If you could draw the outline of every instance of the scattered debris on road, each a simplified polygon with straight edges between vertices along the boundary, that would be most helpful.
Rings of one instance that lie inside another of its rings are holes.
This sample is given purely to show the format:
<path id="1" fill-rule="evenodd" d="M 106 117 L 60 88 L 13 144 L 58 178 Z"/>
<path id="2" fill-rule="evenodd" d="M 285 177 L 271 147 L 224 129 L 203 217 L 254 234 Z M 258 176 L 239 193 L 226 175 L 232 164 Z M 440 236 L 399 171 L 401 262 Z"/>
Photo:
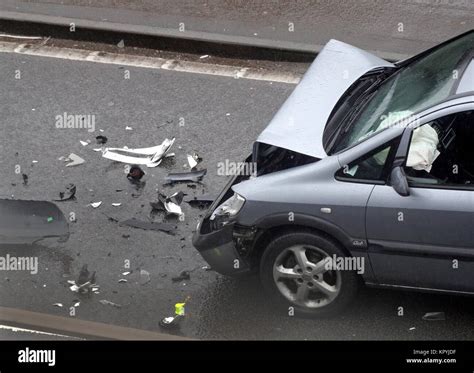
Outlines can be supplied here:
<path id="1" fill-rule="evenodd" d="M 94 202 L 90 203 L 90 206 L 94 208 L 98 208 L 102 203 L 102 201 L 97 201 L 99 202 Z"/>
<path id="2" fill-rule="evenodd" d="M 160 326 L 164 328 L 175 328 L 179 327 L 180 323 L 180 320 L 184 318 L 185 314 L 185 307 L 186 303 L 189 298 L 189 296 L 184 303 L 176 303 L 175 306 L 175 315 L 173 316 L 163 318 L 159 323 Z"/>
<path id="3" fill-rule="evenodd" d="M 96 143 L 99 144 L 106 144 L 108 140 L 107 137 L 106 137 L 102 135 L 98 135 L 97 137 L 96 135 Z"/>
<path id="4" fill-rule="evenodd" d="M 71 280 L 67 281 L 71 285 L 70 290 L 75 293 L 86 294 L 90 292 L 97 293 L 99 288 L 99 287 L 96 283 L 96 272 L 91 273 L 89 272 L 87 264 L 84 264 L 81 269 L 77 281 Z"/>
<path id="5" fill-rule="evenodd" d="M 108 300 L 103 299 L 103 300 L 98 301 L 103 305 L 108 305 L 112 306 L 116 308 L 121 308 L 122 306 L 116 303 L 112 302 Z"/>
<path id="6" fill-rule="evenodd" d="M 202 158 L 195 152 L 191 155 L 188 154 L 187 157 L 188 163 L 191 170 L 195 170 L 196 166 L 202 161 Z"/>
<path id="7" fill-rule="evenodd" d="M 145 174 L 145 172 L 137 165 L 132 165 L 130 168 L 128 175 L 127 173 L 127 177 L 130 181 L 134 182 L 136 182 L 140 181 Z"/>
<path id="8" fill-rule="evenodd" d="M 444 321 L 446 320 L 445 313 L 443 312 L 427 312 L 422 318 L 423 320 L 428 321 Z"/>
<path id="9" fill-rule="evenodd" d="M 68 163 L 67 162 L 66 167 L 70 167 L 79 165 L 84 163 L 85 161 L 84 159 L 73 153 L 72 153 L 67 157 L 66 161 L 70 161 L 70 163 Z"/>
<path id="10" fill-rule="evenodd" d="M 170 184 L 177 182 L 184 182 L 184 181 L 188 182 L 190 181 L 194 182 L 198 182 L 202 180 L 202 178 L 206 175 L 207 171 L 207 169 L 202 169 L 204 170 L 198 170 L 189 172 L 179 173 L 170 173 L 166 176 L 165 181 L 165 183 Z"/>
<path id="11" fill-rule="evenodd" d="M 193 207 L 206 207 L 213 203 L 216 197 L 212 195 L 208 194 L 202 194 L 204 195 L 195 196 L 187 199 L 184 201 Z"/>
<path id="12" fill-rule="evenodd" d="M 102 157 L 115 161 L 130 164 L 145 165 L 150 168 L 157 167 L 161 162 L 164 157 L 166 157 L 176 138 L 170 139 L 165 139 L 162 144 L 154 147 L 132 149 L 127 147 L 119 148 L 106 148 L 103 150 Z"/>
<path id="13" fill-rule="evenodd" d="M 141 269 L 140 272 L 140 284 L 143 285 L 151 281 L 151 277 L 149 272 L 145 270 Z"/>
<path id="14" fill-rule="evenodd" d="M 151 202 L 150 204 L 153 210 L 164 211 L 168 214 L 174 214 L 180 216 L 183 214 L 182 210 L 180 206 L 184 196 L 184 193 L 180 191 L 175 193 L 168 197 L 158 191 L 158 202 Z"/>
<path id="15" fill-rule="evenodd" d="M 53 201 L 55 201 L 61 202 L 66 201 L 75 200 L 76 188 L 76 186 L 72 183 L 67 185 L 64 192 L 59 192 L 59 199 Z"/>
<path id="16" fill-rule="evenodd" d="M 77 283 L 80 287 L 81 285 L 86 283 L 89 282 L 92 284 L 96 283 L 95 282 L 95 277 L 96 273 L 95 271 L 91 274 L 88 269 L 88 265 L 86 264 L 84 264 L 81 269 L 79 275 L 77 282 Z"/>

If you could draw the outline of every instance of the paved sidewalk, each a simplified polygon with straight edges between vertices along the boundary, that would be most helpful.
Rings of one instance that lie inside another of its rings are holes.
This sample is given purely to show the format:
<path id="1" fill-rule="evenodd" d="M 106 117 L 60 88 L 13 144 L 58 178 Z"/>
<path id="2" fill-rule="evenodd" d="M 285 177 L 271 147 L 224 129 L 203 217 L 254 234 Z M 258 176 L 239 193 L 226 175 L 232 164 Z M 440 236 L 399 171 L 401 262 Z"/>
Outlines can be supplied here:
<path id="1" fill-rule="evenodd" d="M 381 0 L 361 0 L 355 1 L 333 0 L 301 0 L 292 2 L 263 0 L 258 1 L 236 0 L 210 0 L 204 1 L 162 0 L 2 0 L 0 7 L 0 18 L 32 21 L 64 25 L 74 22 L 76 26 L 131 33 L 175 37 L 198 40 L 309 52 L 317 52 L 331 38 L 336 38 L 372 51 L 385 58 L 395 60 L 411 55 L 474 27 L 474 3 L 470 0 L 401 0 L 397 1 Z"/>

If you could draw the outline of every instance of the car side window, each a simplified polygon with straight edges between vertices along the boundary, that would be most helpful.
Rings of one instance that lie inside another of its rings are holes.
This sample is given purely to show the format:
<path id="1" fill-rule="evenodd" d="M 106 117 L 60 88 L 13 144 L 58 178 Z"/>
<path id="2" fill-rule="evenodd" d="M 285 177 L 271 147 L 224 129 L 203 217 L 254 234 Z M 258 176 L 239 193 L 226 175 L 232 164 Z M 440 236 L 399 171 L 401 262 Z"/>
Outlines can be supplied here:
<path id="1" fill-rule="evenodd" d="M 386 180 L 387 172 L 387 165 L 395 143 L 399 143 L 394 141 L 393 141 L 382 146 L 345 166 L 336 173 L 336 179 L 341 181 L 364 182 L 383 182 Z"/>
<path id="2" fill-rule="evenodd" d="M 405 167 L 405 171 L 410 186 L 416 186 L 465 187 L 470 188 L 474 187 L 474 153 L 472 149 L 474 142 L 474 116 L 472 111 L 467 111 L 446 116 L 425 124 L 413 130 Z"/>

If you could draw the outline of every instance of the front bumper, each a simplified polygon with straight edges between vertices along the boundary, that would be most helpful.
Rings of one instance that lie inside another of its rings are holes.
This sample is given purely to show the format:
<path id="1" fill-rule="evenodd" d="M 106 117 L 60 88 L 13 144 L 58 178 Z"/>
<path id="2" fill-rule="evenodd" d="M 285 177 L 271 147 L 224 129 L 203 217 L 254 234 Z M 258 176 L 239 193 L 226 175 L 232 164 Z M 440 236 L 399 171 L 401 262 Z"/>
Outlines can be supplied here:
<path id="1" fill-rule="evenodd" d="M 250 267 L 246 260 L 237 251 L 233 233 L 234 231 L 234 223 L 229 223 L 219 230 L 203 233 L 202 228 L 204 221 L 199 223 L 195 233 L 194 233 L 192 242 L 194 246 L 200 253 L 206 262 L 210 265 L 212 269 L 224 275 L 233 276 L 238 276 L 250 272 Z"/>

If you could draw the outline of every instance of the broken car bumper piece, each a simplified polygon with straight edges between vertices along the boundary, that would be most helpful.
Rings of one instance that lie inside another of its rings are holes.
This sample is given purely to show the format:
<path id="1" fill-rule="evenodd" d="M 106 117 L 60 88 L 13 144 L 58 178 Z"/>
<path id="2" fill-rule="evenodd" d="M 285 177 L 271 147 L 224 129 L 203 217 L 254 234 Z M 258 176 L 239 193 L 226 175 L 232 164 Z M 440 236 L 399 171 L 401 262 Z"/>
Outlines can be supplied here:
<path id="1" fill-rule="evenodd" d="M 167 155 L 175 140 L 174 138 L 170 140 L 166 138 L 162 144 L 154 147 L 133 149 L 129 148 L 104 148 L 102 155 L 103 157 L 114 161 L 130 164 L 145 165 L 148 167 L 157 167 L 161 162 L 162 158 Z"/>

